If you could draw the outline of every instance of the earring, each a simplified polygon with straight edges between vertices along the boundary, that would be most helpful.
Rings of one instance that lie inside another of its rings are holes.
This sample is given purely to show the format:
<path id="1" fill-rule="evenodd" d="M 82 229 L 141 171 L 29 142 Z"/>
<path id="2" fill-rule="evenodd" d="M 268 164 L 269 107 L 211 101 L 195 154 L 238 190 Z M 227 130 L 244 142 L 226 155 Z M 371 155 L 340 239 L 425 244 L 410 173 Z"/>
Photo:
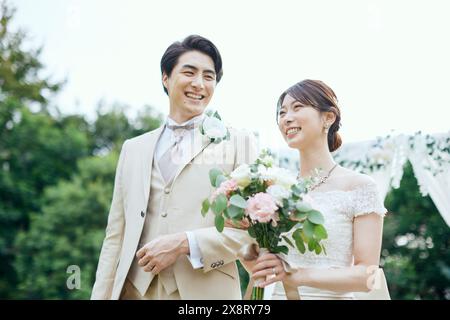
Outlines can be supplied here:
<path id="1" fill-rule="evenodd" d="M 325 133 L 328 134 L 329 129 L 329 125 L 327 124 L 325 124 L 324 129 Z"/>

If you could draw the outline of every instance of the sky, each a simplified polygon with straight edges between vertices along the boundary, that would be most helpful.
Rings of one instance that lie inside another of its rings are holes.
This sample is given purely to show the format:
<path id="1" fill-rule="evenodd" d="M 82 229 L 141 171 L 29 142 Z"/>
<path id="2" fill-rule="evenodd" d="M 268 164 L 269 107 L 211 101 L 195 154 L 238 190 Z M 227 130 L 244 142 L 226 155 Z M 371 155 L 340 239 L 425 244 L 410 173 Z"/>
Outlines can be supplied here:
<path id="1" fill-rule="evenodd" d="M 145 105 L 151 105 L 166 116 L 168 112 L 168 100 L 162 88 L 159 62 L 163 53 L 170 44 L 191 34 L 199 34 L 212 40 L 220 50 L 223 59 L 224 75 L 209 106 L 219 111 L 226 123 L 258 132 L 260 136 L 260 146 L 276 149 L 286 146 L 274 121 L 277 98 L 285 89 L 304 79 L 319 79 L 328 84 L 336 93 L 340 104 L 342 119 L 341 135 L 345 143 L 372 139 L 391 133 L 413 133 L 420 130 L 427 133 L 448 132 L 450 111 L 449 95 L 450 55 L 450 2 L 445 0 L 418 1 L 414 0 L 379 1 L 369 0 L 267 1 L 263 0 L 227 1 L 199 0 L 181 1 L 167 0 L 163 1 L 139 0 L 120 1 L 108 0 L 9 0 L 17 9 L 14 25 L 23 29 L 30 35 L 29 46 L 44 46 L 41 58 L 46 67 L 46 72 L 56 80 L 67 79 L 67 84 L 53 101 L 65 113 L 81 113 L 93 118 L 99 100 L 107 104 L 120 103 L 128 105 L 127 113 L 132 116 Z"/>

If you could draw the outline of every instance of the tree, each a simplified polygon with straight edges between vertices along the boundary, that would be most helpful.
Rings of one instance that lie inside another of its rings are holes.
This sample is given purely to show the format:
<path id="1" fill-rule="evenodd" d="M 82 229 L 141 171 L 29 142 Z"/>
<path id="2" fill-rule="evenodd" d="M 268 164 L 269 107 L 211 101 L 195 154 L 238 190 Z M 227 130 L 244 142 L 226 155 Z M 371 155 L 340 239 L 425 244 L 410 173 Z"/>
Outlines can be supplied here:
<path id="1" fill-rule="evenodd" d="M 62 83 L 54 83 L 48 78 L 42 77 L 43 66 L 39 58 L 40 50 L 24 49 L 22 45 L 27 35 L 22 31 L 14 31 L 9 27 L 15 13 L 3 0 L 0 4 L 1 15 L 0 22 L 0 261 L 0 298 L 17 298 L 17 282 L 27 281 L 22 269 L 16 269 L 14 262 L 15 257 L 24 260 L 21 248 L 26 247 L 22 240 L 18 240 L 19 248 L 14 246 L 18 232 L 25 238 L 29 228 L 31 233 L 42 221 L 39 215 L 45 215 L 46 190 L 56 185 L 67 186 L 60 181 L 70 181 L 77 173 L 77 164 L 80 159 L 97 154 L 102 148 L 108 147 L 104 155 L 119 148 L 123 140 L 142 132 L 156 128 L 160 122 L 161 116 L 148 106 L 140 117 L 131 122 L 122 111 L 106 110 L 91 124 L 82 115 L 63 115 L 56 106 L 49 112 L 48 105 L 52 94 L 61 89 Z"/>
<path id="2" fill-rule="evenodd" d="M 118 152 L 111 152 L 107 156 L 86 158 L 79 161 L 78 172 L 68 181 L 60 181 L 57 185 L 49 187 L 44 192 L 41 212 L 32 213 L 30 229 L 19 233 L 16 244 L 17 254 L 15 265 L 18 276 L 18 286 L 17 297 L 23 299 L 84 299 L 89 297 L 94 279 L 100 249 L 104 235 L 111 197 Z M 70 290 L 66 284 L 69 276 L 67 272 L 68 266 L 79 266 L 81 273 L 81 290 Z"/>
<path id="3" fill-rule="evenodd" d="M 132 125 L 126 116 L 115 108 L 99 116 L 92 126 L 94 140 L 102 134 L 102 144 L 96 144 L 92 151 L 108 146 L 108 152 L 104 155 L 92 155 L 79 160 L 71 179 L 60 179 L 57 184 L 48 186 L 41 195 L 40 207 L 31 215 L 30 229 L 19 232 L 15 245 L 16 257 L 14 266 L 17 273 L 18 290 L 15 297 L 23 299 L 83 299 L 89 297 L 94 280 L 100 250 L 105 233 L 106 224 L 112 193 L 116 164 L 120 147 L 125 139 L 149 130 L 154 129 L 160 125 L 161 116 L 148 107 L 132 122 L 140 126 Z M 66 271 L 70 265 L 78 266 L 81 271 L 81 290 L 69 290 L 65 284 L 69 275 Z M 77 117 L 71 116 L 69 123 L 64 122 L 66 127 L 77 123 L 84 127 L 84 122 Z M 116 120 L 108 131 L 99 130 L 105 123 L 105 119 Z"/>
<path id="4" fill-rule="evenodd" d="M 6 1 L 0 1 L 0 97 L 0 101 L 4 100 L 8 97 L 13 97 L 20 102 L 35 102 L 42 107 L 46 106 L 49 96 L 53 93 L 57 92 L 61 87 L 63 83 L 53 82 L 48 78 L 42 78 L 41 73 L 43 69 L 43 65 L 39 59 L 42 48 L 26 50 L 23 49 L 23 44 L 26 37 L 25 32 L 21 30 L 15 31 L 10 30 L 10 24 L 16 10 L 8 6 Z"/>
<path id="5" fill-rule="evenodd" d="M 150 106 L 146 106 L 140 110 L 134 119 L 129 119 L 125 113 L 125 111 L 128 107 L 127 105 L 115 104 L 111 106 L 106 106 L 100 103 L 97 108 L 97 116 L 92 129 L 93 145 L 94 153 L 106 153 L 115 148 L 120 147 L 125 139 L 139 135 L 151 130 L 153 130 L 160 126 L 163 116 Z"/>
<path id="6" fill-rule="evenodd" d="M 390 213 L 385 220 L 383 241 L 382 262 L 386 275 L 392 299 L 450 299 L 450 238 L 448 234 L 448 227 L 442 217 L 429 197 L 422 197 L 410 163 L 408 163 L 405 168 L 400 188 L 392 190 L 386 198 L 385 204 Z"/>

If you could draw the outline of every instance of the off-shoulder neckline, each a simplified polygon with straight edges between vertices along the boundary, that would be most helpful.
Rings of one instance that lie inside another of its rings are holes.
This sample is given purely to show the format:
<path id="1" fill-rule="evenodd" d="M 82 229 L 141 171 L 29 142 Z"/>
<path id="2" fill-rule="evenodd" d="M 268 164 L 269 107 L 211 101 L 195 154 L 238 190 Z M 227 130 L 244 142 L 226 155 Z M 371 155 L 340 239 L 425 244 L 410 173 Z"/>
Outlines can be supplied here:
<path id="1" fill-rule="evenodd" d="M 352 193 L 358 191 L 364 190 L 365 189 L 372 188 L 376 187 L 376 185 L 372 183 L 365 183 L 367 184 L 362 184 L 352 189 L 348 190 L 341 190 L 337 189 L 322 191 L 319 190 L 310 192 L 309 195 L 313 196 L 317 195 L 333 193 L 341 193 L 345 194 Z"/>

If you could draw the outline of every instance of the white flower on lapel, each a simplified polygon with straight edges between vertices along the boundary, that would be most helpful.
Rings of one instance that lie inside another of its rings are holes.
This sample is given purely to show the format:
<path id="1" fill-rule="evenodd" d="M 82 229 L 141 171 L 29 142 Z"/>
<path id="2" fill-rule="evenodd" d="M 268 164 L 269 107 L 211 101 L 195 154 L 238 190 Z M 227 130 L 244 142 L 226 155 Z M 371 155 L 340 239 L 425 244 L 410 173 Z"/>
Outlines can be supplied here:
<path id="1" fill-rule="evenodd" d="M 200 127 L 200 132 L 208 138 L 209 138 L 211 142 L 215 143 L 219 143 L 224 140 L 228 140 L 230 138 L 230 134 L 227 128 L 221 119 L 217 111 L 214 112 L 210 110 L 205 113 L 205 117 Z"/>

